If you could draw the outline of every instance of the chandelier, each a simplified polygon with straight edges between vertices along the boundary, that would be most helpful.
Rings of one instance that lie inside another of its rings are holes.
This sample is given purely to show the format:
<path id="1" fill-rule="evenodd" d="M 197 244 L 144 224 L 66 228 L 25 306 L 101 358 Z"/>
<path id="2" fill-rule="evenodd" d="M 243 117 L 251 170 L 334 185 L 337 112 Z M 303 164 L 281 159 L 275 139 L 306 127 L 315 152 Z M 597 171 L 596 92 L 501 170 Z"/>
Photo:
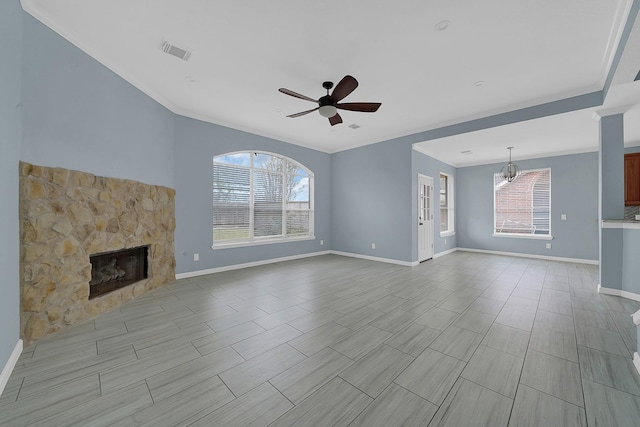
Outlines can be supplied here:
<path id="1" fill-rule="evenodd" d="M 501 176 L 508 182 L 512 182 L 516 179 L 521 175 L 521 170 L 516 164 L 512 163 L 511 156 L 511 150 L 515 147 L 506 147 L 509 151 L 509 163 L 503 167 L 500 171 Z"/>

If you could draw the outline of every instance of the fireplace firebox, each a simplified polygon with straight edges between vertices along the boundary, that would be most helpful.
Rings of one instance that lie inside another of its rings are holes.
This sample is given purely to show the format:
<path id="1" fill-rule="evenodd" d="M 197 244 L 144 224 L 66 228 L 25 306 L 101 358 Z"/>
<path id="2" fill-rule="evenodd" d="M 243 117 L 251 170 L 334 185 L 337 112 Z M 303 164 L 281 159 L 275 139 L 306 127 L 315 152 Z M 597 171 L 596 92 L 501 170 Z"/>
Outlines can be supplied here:
<path id="1" fill-rule="evenodd" d="M 90 262 L 92 267 L 91 271 L 90 292 L 89 299 L 92 299 L 132 284 L 148 277 L 148 246 L 141 246 L 141 247 L 95 254 L 90 256 Z"/>

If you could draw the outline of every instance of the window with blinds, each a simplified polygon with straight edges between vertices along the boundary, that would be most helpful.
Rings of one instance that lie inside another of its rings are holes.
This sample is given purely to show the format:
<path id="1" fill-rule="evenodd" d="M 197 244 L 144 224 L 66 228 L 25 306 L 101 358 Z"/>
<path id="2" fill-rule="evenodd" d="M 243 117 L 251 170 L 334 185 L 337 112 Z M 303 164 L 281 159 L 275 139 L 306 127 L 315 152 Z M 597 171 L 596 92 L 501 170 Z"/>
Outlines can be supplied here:
<path id="1" fill-rule="evenodd" d="M 231 243 L 256 242 L 262 240 L 285 239 L 291 237 L 313 236 L 313 211 L 312 200 L 313 174 L 302 165 L 290 159 L 269 153 L 253 152 L 239 152 L 213 157 L 213 243 L 222 245 Z"/>
<path id="2" fill-rule="evenodd" d="M 442 173 L 439 174 L 439 186 L 440 198 L 439 202 L 440 208 L 440 230 L 441 236 L 446 235 L 448 232 L 451 236 L 454 232 L 454 221 L 453 176 Z"/>
<path id="3" fill-rule="evenodd" d="M 494 234 L 515 235 L 523 237 L 526 235 L 543 237 L 544 236 L 551 236 L 551 169 L 546 169 L 523 171 L 521 175 L 511 183 L 505 181 L 499 173 L 494 174 Z"/>

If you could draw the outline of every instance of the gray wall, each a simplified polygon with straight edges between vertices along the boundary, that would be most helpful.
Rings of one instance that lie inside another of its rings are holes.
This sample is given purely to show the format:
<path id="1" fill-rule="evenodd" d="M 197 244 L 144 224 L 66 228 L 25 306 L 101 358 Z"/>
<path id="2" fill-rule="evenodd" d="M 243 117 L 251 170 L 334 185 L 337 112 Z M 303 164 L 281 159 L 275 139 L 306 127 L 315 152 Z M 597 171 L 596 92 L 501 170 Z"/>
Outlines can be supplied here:
<path id="1" fill-rule="evenodd" d="M 412 202 L 412 229 L 411 233 L 412 239 L 411 244 L 413 261 L 418 260 L 418 217 L 417 178 L 418 174 L 429 176 L 434 179 L 434 226 L 435 230 L 434 235 L 434 255 L 457 247 L 457 219 L 454 227 L 456 235 L 444 237 L 440 237 L 439 193 L 440 191 L 440 184 L 439 177 L 440 173 L 444 173 L 453 177 L 454 192 L 454 213 L 457 217 L 457 169 L 452 166 L 412 149 L 412 176 L 414 177 L 412 183 L 412 194 L 414 194 Z"/>
<path id="2" fill-rule="evenodd" d="M 412 261 L 411 234 L 412 217 L 411 212 L 412 201 L 411 152 L 411 146 L 392 140 L 332 154 L 331 165 L 332 184 L 331 191 L 332 246 L 333 250 L 407 262 Z M 372 249 L 372 243 L 376 243 L 376 249 Z"/>
<path id="3" fill-rule="evenodd" d="M 523 170 L 551 167 L 551 226 L 554 239 L 550 241 L 546 240 L 493 237 L 493 175 L 504 165 L 500 163 L 495 164 L 461 168 L 457 170 L 456 198 L 458 247 L 476 249 L 522 253 L 526 254 L 594 260 L 598 260 L 598 225 L 597 221 L 598 209 L 598 152 L 527 160 L 514 162 Z M 567 214 L 567 221 L 560 221 L 560 214 Z M 546 242 L 553 244 L 551 249 L 545 249 Z"/>
<path id="4" fill-rule="evenodd" d="M 34 164 L 78 170 L 103 176 L 130 179 L 151 184 L 173 187 L 173 164 L 174 114 L 166 109 L 29 15 L 24 12 L 23 77 L 23 142 L 21 159 Z"/>
<path id="5" fill-rule="evenodd" d="M 176 229 L 175 238 L 177 273 L 181 273 L 208 269 L 327 250 L 331 249 L 331 198 L 331 159 L 329 154 L 212 124 L 184 117 L 177 116 L 175 146 Z M 215 155 L 244 150 L 264 151 L 282 155 L 294 159 L 314 172 L 315 212 L 315 240 L 271 244 L 249 247 L 212 250 L 212 162 Z M 193 253 L 198 253 L 201 258 L 197 263 L 193 261 Z M 324 245 L 320 246 L 320 240 L 324 240 Z"/>
<path id="6" fill-rule="evenodd" d="M 0 63 L 0 139 L 2 153 L 0 160 L 0 268 L 1 274 L 0 279 L 0 371 L 4 368 L 19 338 L 19 266 L 18 175 L 18 167 L 21 139 L 21 65 L 22 11 L 18 0 L 0 1 L 0 39 L 3 43 L 2 56 Z"/>

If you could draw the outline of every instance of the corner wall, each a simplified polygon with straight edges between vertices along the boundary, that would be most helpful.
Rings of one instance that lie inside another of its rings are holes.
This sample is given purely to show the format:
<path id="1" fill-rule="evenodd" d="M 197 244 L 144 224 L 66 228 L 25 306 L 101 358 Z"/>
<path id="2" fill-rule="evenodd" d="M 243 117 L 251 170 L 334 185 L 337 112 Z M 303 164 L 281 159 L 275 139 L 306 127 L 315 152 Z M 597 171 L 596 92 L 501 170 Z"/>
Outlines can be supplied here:
<path id="1" fill-rule="evenodd" d="M 412 215 L 410 210 L 412 205 L 411 189 L 412 185 L 411 146 L 405 142 L 392 140 L 332 154 L 331 165 L 332 185 L 331 189 L 332 249 L 336 251 L 403 262 L 413 262 L 411 245 Z M 374 242 L 376 247 L 372 248 Z"/>
<path id="2" fill-rule="evenodd" d="M 173 152 L 175 115 L 27 13 L 23 13 L 24 19 L 23 64 L 23 142 L 20 160 L 33 164 L 82 171 L 101 176 L 133 180 L 150 184 L 173 187 Z"/>
<path id="3" fill-rule="evenodd" d="M 0 227 L 0 268 L 2 274 L 0 281 L 0 372 L 6 367 L 10 369 L 8 362 L 18 342 L 20 325 L 19 314 L 19 253 L 18 186 L 18 166 L 22 135 L 21 101 L 22 79 L 22 10 L 18 0 L 5 0 L 0 3 L 0 38 L 3 42 L 3 52 L 0 66 L 0 139 L 2 153 L 0 157 Z M 7 378 L 0 377 L 0 394 L 4 386 L 4 382 Z"/>

